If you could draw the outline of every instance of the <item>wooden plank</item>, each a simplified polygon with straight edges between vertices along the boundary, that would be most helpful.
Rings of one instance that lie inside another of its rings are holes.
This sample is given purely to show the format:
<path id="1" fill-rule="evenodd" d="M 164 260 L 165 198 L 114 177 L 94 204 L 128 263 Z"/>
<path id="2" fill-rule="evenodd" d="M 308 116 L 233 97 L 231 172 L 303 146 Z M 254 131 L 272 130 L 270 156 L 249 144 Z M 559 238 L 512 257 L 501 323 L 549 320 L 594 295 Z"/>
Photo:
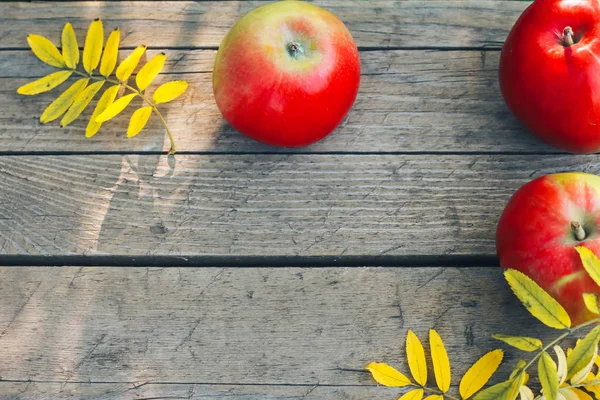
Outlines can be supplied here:
<path id="1" fill-rule="evenodd" d="M 124 33 L 123 46 L 133 47 L 145 42 L 155 47 L 189 47 L 217 46 L 231 26 L 244 14 L 264 3 L 259 1 L 218 1 L 186 2 L 121 1 L 117 2 L 65 2 L 58 4 L 51 2 L 0 2 L 0 48 L 26 47 L 25 33 L 38 33 L 55 39 L 59 38 L 64 22 L 70 20 L 77 32 L 85 32 L 91 20 L 98 17 L 102 18 L 109 29 L 120 27 Z M 417 1 L 376 0 L 367 2 L 356 0 L 350 1 L 320 0 L 315 3 L 337 14 L 348 26 L 359 46 L 364 47 L 464 47 L 499 46 L 504 40 L 513 24 L 529 2 L 507 1 Z"/>
<path id="2" fill-rule="evenodd" d="M 208 399 L 263 400 L 267 399 L 276 400 L 304 399 L 309 400 L 321 399 L 336 400 L 393 399 L 402 391 L 398 389 L 380 387 L 346 386 L 329 386 L 307 385 L 303 386 L 251 385 L 210 385 L 188 384 L 149 384 L 137 387 L 130 384 L 116 383 L 106 383 L 102 384 L 94 383 L 40 383 L 36 382 L 18 383 L 8 383 L 0 381 L 0 397 L 15 400 L 35 400 L 56 398 L 69 399 L 113 400 L 117 398 L 123 400 L 146 400 L 177 399 L 191 400 Z"/>
<path id="3" fill-rule="evenodd" d="M 499 52 L 457 51 L 370 51 L 361 53 L 363 73 L 360 92 L 354 108 L 340 128 L 321 142 L 293 152 L 421 152 L 425 150 L 440 152 L 556 152 L 553 148 L 540 142 L 522 128 L 507 109 L 501 96 L 497 80 Z M 0 152 L 91 151 L 156 152 L 169 150 L 169 143 L 157 119 L 138 136 L 128 140 L 124 137 L 130 112 L 104 125 L 100 133 L 91 139 L 84 138 L 85 120 L 76 122 L 67 129 L 60 128 L 57 122 L 42 127 L 37 120 L 44 109 L 57 95 L 57 91 L 37 96 L 19 96 L 16 92 L 17 87 L 52 70 L 44 67 L 30 52 L 8 52 L 9 57 L 0 60 L 0 106 L 4 111 L 0 117 Z M 158 80 L 186 79 L 191 83 L 188 93 L 175 103 L 163 107 L 180 151 L 195 152 L 282 152 L 278 149 L 261 145 L 237 133 L 224 122 L 213 98 L 211 73 L 215 51 L 170 51 L 166 72 L 177 75 L 162 75 Z M 91 107 L 84 116 L 89 118 Z"/>
<path id="4" fill-rule="evenodd" d="M 324 268 L 320 269 L 274 268 L 130 268 L 74 267 L 52 268 L 5 267 L 0 269 L 0 376 L 5 380 L 25 380 L 59 382 L 128 382 L 138 385 L 149 382 L 283 385 L 373 385 L 371 378 L 360 370 L 371 360 L 385 361 L 407 372 L 403 342 L 408 328 L 425 339 L 429 328 L 436 328 L 446 341 L 455 381 L 484 351 L 503 346 L 489 337 L 494 332 L 540 336 L 545 340 L 557 336 L 556 332 L 542 326 L 519 304 L 504 281 L 500 268 Z M 504 378 L 521 352 L 508 350 L 507 363 L 495 379 Z"/>
<path id="5" fill-rule="evenodd" d="M 537 176 L 558 171 L 586 171 L 598 174 L 600 165 L 596 156 L 565 156 L 298 155 L 181 155 L 173 159 L 161 155 L 43 156 L 0 157 L 0 253 L 56 255 L 74 254 L 153 255 L 313 256 L 368 255 L 439 255 L 444 254 L 495 255 L 495 224 L 509 198 L 521 185 Z"/>

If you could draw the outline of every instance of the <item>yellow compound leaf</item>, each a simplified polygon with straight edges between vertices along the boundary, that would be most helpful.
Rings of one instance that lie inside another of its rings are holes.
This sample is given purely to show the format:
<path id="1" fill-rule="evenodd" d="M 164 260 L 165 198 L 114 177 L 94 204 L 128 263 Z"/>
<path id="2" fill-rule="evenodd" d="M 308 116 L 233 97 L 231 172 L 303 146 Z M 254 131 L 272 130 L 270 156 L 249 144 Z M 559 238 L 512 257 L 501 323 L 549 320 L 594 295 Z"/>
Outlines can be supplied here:
<path id="1" fill-rule="evenodd" d="M 24 95 L 33 95 L 49 91 L 58 86 L 68 79 L 73 72 L 69 70 L 55 72 L 35 81 L 31 82 L 20 87 L 17 90 L 18 93 Z"/>
<path id="2" fill-rule="evenodd" d="M 140 91 L 145 90 L 153 81 L 156 77 L 162 70 L 164 66 L 166 59 L 166 53 L 161 53 L 155 56 L 142 67 L 136 76 L 136 83 Z"/>
<path id="3" fill-rule="evenodd" d="M 84 110 L 91 101 L 92 99 L 101 88 L 105 81 L 100 81 L 92 84 L 86 88 L 78 94 L 67 112 L 64 116 L 61 121 L 61 126 L 66 126 L 75 120 Z"/>
<path id="4" fill-rule="evenodd" d="M 535 338 L 527 337 L 523 337 L 511 336 L 499 334 L 495 334 L 491 337 L 504 342 L 511 346 L 524 351 L 531 352 L 536 351 L 541 349 L 542 345 L 541 340 Z"/>
<path id="5" fill-rule="evenodd" d="M 587 272 L 596 284 L 600 286 L 600 260 L 596 256 L 590 249 L 580 246 L 575 248 L 579 254 L 583 266 Z"/>
<path id="6" fill-rule="evenodd" d="M 103 94 L 97 104 L 95 108 L 88 124 L 86 128 L 86 137 L 89 138 L 95 135 L 101 127 L 102 123 L 96 122 L 96 118 L 111 104 L 114 102 L 119 90 L 120 85 L 114 85 L 107 89 Z"/>
<path id="7" fill-rule="evenodd" d="M 99 19 L 95 19 L 90 25 L 87 34 L 83 51 L 83 65 L 85 70 L 88 74 L 92 74 L 93 70 L 98 66 L 102 54 L 102 50 L 104 35 L 102 21 Z"/>
<path id="8" fill-rule="evenodd" d="M 514 400 L 518 394 L 520 386 L 518 384 L 519 379 L 515 379 L 513 380 L 505 381 L 490 387 L 482 391 L 475 396 L 473 400 Z"/>
<path id="9" fill-rule="evenodd" d="M 556 345 L 553 348 L 557 356 L 558 363 L 557 372 L 559 386 L 565 382 L 567 375 L 567 359 L 565 354 L 563 350 L 560 346 Z"/>
<path id="10" fill-rule="evenodd" d="M 86 86 L 90 78 L 83 78 L 78 80 L 68 88 L 44 110 L 40 118 L 40 123 L 48 123 L 58 118 L 68 110 L 76 97 Z"/>
<path id="11" fill-rule="evenodd" d="M 66 23 L 63 29 L 62 34 L 62 57 L 67 68 L 75 69 L 78 65 L 80 56 L 79 49 L 75 33 L 71 24 L 70 23 Z"/>
<path id="12" fill-rule="evenodd" d="M 567 364 L 568 374 L 567 379 L 569 379 L 583 370 L 589 365 L 594 363 L 598 348 L 598 343 L 600 340 L 600 326 L 597 326 L 589 332 L 582 340 L 578 342 L 572 352 L 567 357 Z"/>
<path id="13" fill-rule="evenodd" d="M 445 346 L 441 337 L 435 330 L 431 329 L 429 333 L 431 354 L 437 386 L 445 394 L 449 389 L 451 381 L 451 372 L 449 358 Z"/>
<path id="14" fill-rule="evenodd" d="M 110 76 L 114 69 L 117 63 L 120 40 L 120 32 L 118 28 L 112 31 L 107 40 L 102 57 L 100 65 L 100 74 L 106 77 Z"/>
<path id="15" fill-rule="evenodd" d="M 593 398 L 588 394 L 582 390 L 581 390 L 577 388 L 570 388 L 568 389 L 561 389 L 560 392 L 562 394 L 569 400 L 569 396 L 568 398 L 566 394 L 565 396 L 565 392 L 570 392 L 574 394 L 575 394 L 576 398 L 573 400 L 593 400 Z"/>
<path id="16" fill-rule="evenodd" d="M 416 389 L 409 391 L 400 397 L 398 400 L 421 400 L 423 399 L 424 391 L 423 389 Z"/>
<path id="17" fill-rule="evenodd" d="M 368 364 L 365 368 L 366 370 L 370 371 L 375 381 L 380 384 L 389 387 L 401 387 L 410 385 L 411 381 L 404 375 L 392 367 L 384 363 L 377 362 L 373 362 Z"/>
<path id="18" fill-rule="evenodd" d="M 583 369 L 576 373 L 571 377 L 571 384 L 579 384 L 590 380 L 590 377 L 591 371 L 594 365 L 595 359 L 598 353 L 597 346 L 595 349 L 593 358 L 590 361 Z"/>
<path id="19" fill-rule="evenodd" d="M 459 391 L 463 399 L 466 400 L 482 388 L 489 380 L 501 364 L 503 357 L 503 350 L 497 349 L 487 353 L 472 365 L 460 381 Z"/>
<path id="20" fill-rule="evenodd" d="M 127 133 L 127 137 L 130 138 L 136 136 L 144 127 L 148 121 L 152 113 L 152 106 L 147 106 L 137 109 L 132 115 L 128 128 Z"/>
<path id="21" fill-rule="evenodd" d="M 115 75 L 122 82 L 126 82 L 129 78 L 137 66 L 140 59 L 146 50 L 146 46 L 144 45 L 139 46 L 121 62 L 117 68 Z"/>
<path id="22" fill-rule="evenodd" d="M 40 60 L 49 65 L 59 68 L 64 68 L 65 64 L 63 61 L 61 54 L 55 45 L 49 40 L 43 36 L 34 34 L 30 34 L 27 38 L 27 41 L 30 47 L 33 52 Z"/>
<path id="23" fill-rule="evenodd" d="M 127 95 L 126 95 L 115 101 L 111 104 L 97 117 L 96 117 L 95 121 L 100 123 L 105 122 L 113 118 L 122 112 L 137 95 L 137 93 L 132 93 Z"/>
<path id="24" fill-rule="evenodd" d="M 422 343 L 413 331 L 409 329 L 406 340 L 406 349 L 408 364 L 412 375 L 416 382 L 422 386 L 426 385 L 427 379 L 427 369 L 424 349 Z"/>
<path id="25" fill-rule="evenodd" d="M 180 96 L 186 91 L 188 87 L 188 82 L 181 80 L 177 81 L 174 81 L 163 84 L 156 89 L 153 95 L 153 100 L 156 105 L 169 102 L 175 99 Z"/>
<path id="26" fill-rule="evenodd" d="M 592 293 L 583 293 L 583 298 L 585 305 L 588 310 L 594 314 L 598 315 L 600 314 L 600 310 L 598 302 L 599 302 L 597 295 Z"/>
<path id="27" fill-rule="evenodd" d="M 538 362 L 538 374 L 542 388 L 544 392 L 544 395 L 547 400 L 556 400 L 558 392 L 558 382 L 557 367 L 555 363 L 547 352 L 542 352 L 541 356 Z"/>
<path id="28" fill-rule="evenodd" d="M 532 390 L 529 387 L 522 385 L 519 390 L 520 394 L 520 399 L 523 400 L 534 400 L 535 398 L 535 396 Z"/>
<path id="29" fill-rule="evenodd" d="M 441 395 L 431 395 L 427 397 L 423 400 L 442 400 L 445 398 Z"/>
<path id="30" fill-rule="evenodd" d="M 557 329 L 567 329 L 571 327 L 571 321 L 569 316 L 565 309 L 536 283 L 524 274 L 516 270 L 509 269 L 505 271 L 505 277 L 514 293 L 533 316 L 549 327 Z"/>

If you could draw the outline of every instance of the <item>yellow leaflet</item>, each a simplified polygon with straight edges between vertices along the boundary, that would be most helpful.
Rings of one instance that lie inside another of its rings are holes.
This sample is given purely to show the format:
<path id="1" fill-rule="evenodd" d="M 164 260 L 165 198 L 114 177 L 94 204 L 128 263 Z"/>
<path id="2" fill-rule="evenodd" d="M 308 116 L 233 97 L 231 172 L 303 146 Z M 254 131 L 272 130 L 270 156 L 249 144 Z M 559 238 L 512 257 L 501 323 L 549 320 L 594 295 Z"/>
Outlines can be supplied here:
<path id="1" fill-rule="evenodd" d="M 572 352 L 567 357 L 567 364 L 568 374 L 567 378 L 569 379 L 586 368 L 589 364 L 595 360 L 595 356 L 597 352 L 598 343 L 600 340 L 600 326 L 597 326 L 589 332 L 582 340 L 578 342 Z"/>
<path id="2" fill-rule="evenodd" d="M 571 388 L 569 389 L 562 389 L 560 392 L 564 395 L 569 399 L 565 393 L 566 392 L 570 392 L 575 394 L 577 398 L 573 400 L 593 400 L 593 399 L 590 395 L 583 391 L 577 388 Z"/>
<path id="3" fill-rule="evenodd" d="M 142 45 L 137 47 L 134 51 L 123 60 L 117 68 L 116 73 L 117 78 L 122 82 L 127 81 L 130 76 L 135 69 L 138 64 L 140 59 L 144 53 L 146 49 L 146 45 Z"/>
<path id="4" fill-rule="evenodd" d="M 445 393 L 449 390 L 451 379 L 451 373 L 450 364 L 447 352 L 443 342 L 439 334 L 435 330 L 431 329 L 429 333 L 430 341 L 430 347 L 434 369 L 434 373 L 437 385 L 440 390 Z"/>
<path id="5" fill-rule="evenodd" d="M 71 24 L 70 23 L 66 23 L 62 32 L 62 56 L 65 65 L 69 68 L 73 69 L 77 67 L 79 60 L 79 50 L 77 41 L 75 33 Z"/>
<path id="6" fill-rule="evenodd" d="M 423 398 L 424 393 L 423 389 L 415 389 L 408 392 L 401 396 L 398 400 L 422 400 Z"/>
<path id="7" fill-rule="evenodd" d="M 567 359 L 565 354 L 563 350 L 560 346 L 556 345 L 553 348 L 557 356 L 558 363 L 557 374 L 559 386 L 565 382 L 567 375 Z"/>
<path id="8" fill-rule="evenodd" d="M 102 21 L 99 19 L 95 19 L 90 25 L 87 34 L 83 51 L 83 65 L 85 70 L 88 74 L 92 74 L 92 72 L 98 65 L 101 57 L 104 35 Z"/>
<path id="9" fill-rule="evenodd" d="M 105 122 L 113 118 L 122 112 L 133 99 L 138 94 L 133 93 L 124 96 L 110 104 L 95 120 L 95 121 L 100 123 Z"/>
<path id="10" fill-rule="evenodd" d="M 18 93 L 24 95 L 33 95 L 49 91 L 61 84 L 68 79 L 71 75 L 73 71 L 67 70 L 65 71 L 59 71 L 46 76 L 33 82 L 31 82 L 20 87 L 17 90 Z"/>
<path id="11" fill-rule="evenodd" d="M 169 102 L 175 99 L 181 95 L 186 91 L 188 87 L 188 82 L 180 80 L 166 83 L 158 87 L 154 92 L 153 97 L 155 105 Z"/>
<path id="12" fill-rule="evenodd" d="M 461 380 L 459 388 L 460 393 L 463 399 L 466 400 L 482 388 L 486 384 L 502 362 L 503 356 L 503 350 L 497 349 L 487 353 L 471 366 Z"/>
<path id="13" fill-rule="evenodd" d="M 548 400 L 556 400 L 558 391 L 558 384 L 557 367 L 555 363 L 547 352 L 543 352 L 538 362 L 538 373 L 539 377 L 544 393 L 545 398 Z"/>
<path id="14" fill-rule="evenodd" d="M 67 112 L 64 116 L 61 121 L 61 126 L 66 126 L 75 120 L 84 110 L 99 90 L 100 90 L 104 83 L 104 81 L 100 81 L 92 84 L 78 94 Z"/>
<path id="15" fill-rule="evenodd" d="M 120 32 L 118 28 L 112 31 L 107 40 L 102 57 L 100 65 L 100 74 L 106 77 L 110 76 L 114 69 L 117 63 L 120 40 Z"/>
<path id="16" fill-rule="evenodd" d="M 59 118 L 62 114 L 66 112 L 73 102 L 76 97 L 86 86 L 89 80 L 88 78 L 83 78 L 78 80 L 67 89 L 45 109 L 40 118 L 40 123 L 47 123 Z"/>
<path id="17" fill-rule="evenodd" d="M 58 68 L 62 68 L 66 65 L 63 61 L 62 56 L 58 49 L 51 41 L 44 37 L 39 35 L 34 34 L 30 34 L 27 38 L 28 43 L 30 47 L 33 52 L 39 59 L 45 63 Z"/>
<path id="18" fill-rule="evenodd" d="M 571 384 L 577 384 L 585 382 L 589 380 L 590 379 L 588 379 L 595 361 L 595 357 L 597 356 L 598 350 L 596 346 L 593 357 L 590 361 L 583 369 L 576 373 L 571 377 Z"/>
<path id="19" fill-rule="evenodd" d="M 580 246 L 575 248 L 579 254 L 583 266 L 587 272 L 596 284 L 600 286 L 600 261 L 592 251 L 587 248 Z"/>
<path id="20" fill-rule="evenodd" d="M 417 383 L 423 386 L 427 383 L 427 369 L 424 349 L 420 340 L 412 330 L 409 329 L 406 340 L 406 351 L 409 368 L 413 377 Z"/>
<path id="21" fill-rule="evenodd" d="M 505 271 L 505 277 L 514 293 L 528 310 L 531 314 L 547 326 L 557 329 L 566 329 L 571 327 L 571 321 L 569 315 L 560 304 L 531 279 L 519 271 L 509 269 Z"/>
<path id="22" fill-rule="evenodd" d="M 431 395 L 427 397 L 423 400 L 442 400 L 445 398 L 441 395 Z"/>
<path id="23" fill-rule="evenodd" d="M 514 379 L 497 384 L 486 389 L 477 394 L 474 398 L 474 400 L 514 400 L 519 392 L 520 387 L 518 384 L 519 379 Z"/>
<path id="24" fill-rule="evenodd" d="M 366 370 L 370 371 L 375 381 L 380 384 L 389 387 L 401 387 L 406 386 L 411 384 L 411 381 L 404 375 L 392 367 L 384 363 L 377 362 L 373 362 L 368 364 L 365 368 Z"/>
<path id="25" fill-rule="evenodd" d="M 535 399 L 535 395 L 534 394 L 530 388 L 526 386 L 521 386 L 519 390 L 521 400 L 533 400 Z"/>
<path id="26" fill-rule="evenodd" d="M 153 81 L 156 77 L 162 70 L 164 66 L 166 59 L 166 53 L 161 53 L 155 56 L 142 67 L 136 76 L 136 83 L 138 87 L 141 91 L 145 90 Z"/>
<path id="27" fill-rule="evenodd" d="M 106 107 L 113 103 L 119 91 L 120 85 L 114 85 L 107 89 L 103 94 L 97 104 L 95 108 L 88 124 L 86 128 L 86 137 L 91 137 L 95 135 L 98 131 L 102 124 L 103 123 L 96 122 L 96 118 L 106 109 Z"/>
<path id="28" fill-rule="evenodd" d="M 495 334 L 491 337 L 504 342 L 516 348 L 524 351 L 531 352 L 541 349 L 542 343 L 539 339 L 528 337 L 521 337 L 511 336 L 499 334 Z"/>
<path id="29" fill-rule="evenodd" d="M 148 106 L 140 108 L 133 113 L 128 127 L 127 133 L 127 137 L 130 138 L 135 136 L 143 129 L 150 117 L 152 113 L 152 107 Z"/>

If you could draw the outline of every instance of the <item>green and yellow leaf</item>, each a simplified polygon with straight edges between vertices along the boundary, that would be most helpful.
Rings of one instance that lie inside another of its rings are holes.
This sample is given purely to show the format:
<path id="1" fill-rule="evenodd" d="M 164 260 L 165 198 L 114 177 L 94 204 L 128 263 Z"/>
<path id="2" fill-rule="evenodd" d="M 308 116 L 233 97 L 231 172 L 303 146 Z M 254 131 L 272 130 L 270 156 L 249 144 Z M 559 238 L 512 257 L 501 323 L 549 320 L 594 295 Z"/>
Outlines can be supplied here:
<path id="1" fill-rule="evenodd" d="M 132 93 L 122 97 L 115 101 L 111 104 L 97 117 L 96 117 L 95 121 L 100 123 L 105 122 L 113 118 L 122 112 L 137 95 L 137 93 Z"/>
<path id="2" fill-rule="evenodd" d="M 538 374 L 542 388 L 544 393 L 544 397 L 548 400 L 556 400 L 558 391 L 558 383 L 557 366 L 548 353 L 544 351 L 539 359 L 538 364 Z"/>
<path id="3" fill-rule="evenodd" d="M 147 106 L 137 109 L 132 115 L 128 128 L 127 133 L 127 137 L 130 138 L 136 136 L 144 127 L 148 121 L 152 113 L 152 106 Z"/>
<path id="4" fill-rule="evenodd" d="M 17 91 L 19 94 L 26 95 L 34 95 L 45 92 L 49 91 L 58 86 L 64 82 L 70 77 L 73 72 L 69 70 L 64 70 L 55 72 L 37 80 L 24 85 L 18 88 Z"/>
<path id="5" fill-rule="evenodd" d="M 591 371 L 594 365 L 595 358 L 598 353 L 598 349 L 596 346 L 593 358 L 583 369 L 573 375 L 570 380 L 571 384 L 579 384 L 590 380 Z M 593 375 L 592 378 L 593 380 Z"/>
<path id="6" fill-rule="evenodd" d="M 61 54 L 55 45 L 49 40 L 43 36 L 34 34 L 31 34 L 27 36 L 27 41 L 30 47 L 33 52 L 40 60 L 49 65 L 59 68 L 64 68 L 65 64 Z"/>
<path id="7" fill-rule="evenodd" d="M 114 85 L 109 88 L 104 92 L 99 101 L 98 101 L 91 117 L 86 128 L 86 137 L 89 138 L 95 135 L 101 127 L 102 123 L 96 122 L 96 118 L 111 104 L 114 102 L 120 88 L 120 85 Z"/>
<path id="8" fill-rule="evenodd" d="M 421 400 L 423 399 L 424 391 L 423 389 L 414 389 L 409 391 L 400 397 L 398 400 Z"/>
<path id="9" fill-rule="evenodd" d="M 83 51 L 83 65 L 85 70 L 88 74 L 92 74 L 93 70 L 98 66 L 102 53 L 102 51 L 104 36 L 102 21 L 99 19 L 95 19 L 90 25 L 87 34 Z"/>
<path id="10" fill-rule="evenodd" d="M 136 83 L 140 91 L 145 90 L 153 81 L 156 77 L 162 70 L 164 66 L 166 59 L 166 53 L 160 53 L 147 62 L 140 70 L 136 76 Z"/>
<path id="11" fill-rule="evenodd" d="M 67 126 L 77 118 L 84 110 L 104 84 L 104 81 L 99 81 L 90 85 L 78 94 L 75 98 L 72 104 L 64 116 L 61 121 L 61 126 Z"/>
<path id="12" fill-rule="evenodd" d="M 169 102 L 175 99 L 180 96 L 186 91 L 188 87 L 188 82 L 181 80 L 177 81 L 174 81 L 163 84 L 156 89 L 153 95 L 153 100 L 156 105 Z"/>
<path id="13" fill-rule="evenodd" d="M 505 277 L 514 293 L 533 316 L 549 327 L 557 329 L 567 329 L 571 327 L 571 321 L 569 316 L 565 309 L 536 283 L 524 274 L 516 270 L 509 269 L 505 271 Z"/>
<path id="14" fill-rule="evenodd" d="M 117 68 L 115 75 L 122 82 L 126 82 L 129 78 L 137 66 L 146 49 L 145 45 L 139 46 L 121 62 Z"/>
<path id="15" fill-rule="evenodd" d="M 511 336 L 499 334 L 495 334 L 491 337 L 504 342 L 511 346 L 526 352 L 531 352 L 539 350 L 542 348 L 542 344 L 541 340 L 535 338 L 527 337 L 523 337 Z"/>
<path id="16" fill-rule="evenodd" d="M 514 400 L 518 394 L 520 386 L 518 384 L 517 379 L 513 379 L 497 384 L 486 389 L 477 394 L 474 398 L 474 400 Z"/>
<path id="17" fill-rule="evenodd" d="M 489 380 L 501 364 L 503 357 L 503 350 L 497 349 L 487 353 L 474 363 L 465 374 L 461 380 L 459 388 L 459 392 L 464 400 L 469 398 L 483 387 Z"/>
<path id="18" fill-rule="evenodd" d="M 368 364 L 365 368 L 366 370 L 370 371 L 375 381 L 380 384 L 389 387 L 401 387 L 410 385 L 412 382 L 404 375 L 392 367 L 384 363 L 378 362 L 373 362 Z"/>
<path id="19" fill-rule="evenodd" d="M 432 328 L 429 333 L 430 343 L 430 347 L 436 382 L 439 389 L 445 394 L 449 389 L 451 381 L 451 372 L 449 358 L 443 341 L 439 334 Z"/>
<path id="20" fill-rule="evenodd" d="M 534 400 L 535 398 L 535 396 L 533 392 L 529 387 L 522 385 L 519 390 L 521 400 Z"/>
<path id="21" fill-rule="evenodd" d="M 107 40 L 103 53 L 100 65 L 100 74 L 106 77 L 109 77 L 113 71 L 115 67 L 117 62 L 119 49 L 120 39 L 120 32 L 118 28 L 111 32 Z"/>
<path id="22" fill-rule="evenodd" d="M 582 390 L 581 390 L 577 388 L 564 388 L 559 391 L 559 393 L 563 395 L 568 400 L 593 400 L 593 398 L 588 394 Z"/>
<path id="23" fill-rule="evenodd" d="M 406 351 L 409 368 L 413 377 L 417 383 L 423 386 L 427 383 L 427 370 L 425 354 L 423 346 L 420 340 L 412 330 L 409 329 L 406 340 Z"/>
<path id="24" fill-rule="evenodd" d="M 568 370 L 567 369 L 567 359 L 565 354 L 563 350 L 560 346 L 556 345 L 553 348 L 556 354 L 558 362 L 557 373 L 558 381 L 560 386 L 565 382 L 567 375 Z"/>
<path id="25" fill-rule="evenodd" d="M 58 118 L 67 111 L 77 96 L 86 86 L 88 84 L 89 78 L 82 78 L 75 82 L 68 88 L 45 109 L 40 118 L 40 123 L 48 123 Z"/>
<path id="26" fill-rule="evenodd" d="M 75 69 L 79 62 L 79 49 L 75 33 L 71 24 L 70 23 L 66 23 L 63 29 L 61 38 L 62 42 L 62 56 L 64 63 L 68 68 Z"/>
<path id="27" fill-rule="evenodd" d="M 582 264 L 584 268 L 596 284 L 600 286 L 600 261 L 596 255 L 589 249 L 578 245 L 575 249 L 576 249 L 579 254 Z"/>
<path id="28" fill-rule="evenodd" d="M 600 340 L 600 326 L 597 326 L 589 332 L 582 340 L 578 342 L 572 352 L 567 357 L 567 367 L 568 371 L 567 380 L 586 368 L 589 364 L 594 362 L 597 351 L 598 343 Z"/>
<path id="29" fill-rule="evenodd" d="M 583 293 L 583 298 L 585 305 L 588 310 L 594 314 L 599 315 L 600 311 L 598 299 L 597 295 L 592 293 Z"/>

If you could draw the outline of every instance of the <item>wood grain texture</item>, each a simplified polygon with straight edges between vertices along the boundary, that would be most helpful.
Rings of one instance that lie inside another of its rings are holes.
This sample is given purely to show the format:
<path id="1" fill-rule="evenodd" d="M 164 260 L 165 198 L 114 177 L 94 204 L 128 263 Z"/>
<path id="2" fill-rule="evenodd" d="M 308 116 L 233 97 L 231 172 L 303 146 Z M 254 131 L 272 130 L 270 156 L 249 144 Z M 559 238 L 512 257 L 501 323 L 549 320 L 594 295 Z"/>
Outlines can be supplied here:
<path id="1" fill-rule="evenodd" d="M 90 21 L 98 17 L 102 18 L 109 29 L 120 27 L 123 33 L 123 46 L 134 47 L 144 42 L 155 47 L 177 47 L 184 48 L 208 46 L 218 46 L 226 33 L 240 17 L 266 2 L 254 1 L 216 1 L 186 2 L 120 1 L 116 2 L 62 2 L 58 8 L 53 2 L 0 2 L 0 48 L 26 47 L 25 33 L 38 33 L 54 39 L 59 38 L 65 20 L 71 22 L 77 32 L 85 32 Z M 395 0 L 353 1 L 319 0 L 314 3 L 333 12 L 345 22 L 360 47 L 465 47 L 500 46 L 514 22 L 529 3 L 514 1 L 399 1 Z"/>
<path id="2" fill-rule="evenodd" d="M 0 271 L 0 373 L 1 379 L 64 382 L 181 383 L 292 385 L 375 385 L 369 375 L 360 370 L 371 360 L 385 361 L 406 372 L 404 342 L 407 329 L 412 329 L 425 340 L 429 328 L 435 328 L 445 340 L 452 364 L 454 384 L 476 359 L 488 350 L 503 345 L 489 337 L 493 333 L 533 335 L 548 339 L 556 336 L 556 331 L 545 328 L 530 316 L 511 293 L 499 268 L 325 268 L 319 269 L 273 268 L 131 268 L 73 267 L 51 268 L 2 267 Z M 503 379 L 521 352 L 508 350 L 507 363 L 495 380 Z"/>
<path id="3" fill-rule="evenodd" d="M 560 171 L 585 171 L 598 174 L 600 167 L 597 156 L 573 156 L 315 155 L 180 155 L 173 159 L 163 155 L 35 156 L 0 156 L 0 253 L 55 255 L 73 254 L 152 255 L 250 255 L 293 256 L 388 255 L 495 254 L 495 229 L 498 218 L 510 196 L 524 183 L 535 177 Z"/>
<path id="4" fill-rule="evenodd" d="M 497 75 L 499 51 L 376 51 L 362 52 L 362 81 L 357 101 L 342 126 L 323 141 L 302 149 L 283 150 L 259 144 L 236 132 L 224 122 L 212 96 L 212 67 L 216 51 L 169 51 L 166 74 L 159 77 L 158 82 L 184 78 L 191 83 L 188 92 L 174 103 L 162 106 L 180 151 L 193 152 L 418 152 L 426 151 L 445 152 L 557 152 L 553 148 L 540 142 L 522 128 L 505 106 L 498 85 Z M 58 90 L 38 96 L 20 96 L 15 92 L 18 86 L 52 71 L 28 52 L 16 51 L 0 61 L 0 106 L 4 111 L 0 116 L 0 152 L 88 151 L 93 152 L 118 151 L 127 152 L 168 151 L 169 145 L 162 126 L 155 117 L 141 134 L 132 139 L 124 138 L 131 110 L 103 126 L 94 138 L 87 140 L 83 134 L 92 106 L 81 119 L 64 130 L 56 123 L 40 126 L 38 119 L 44 109 L 58 94 Z"/>
<path id="5" fill-rule="evenodd" d="M 54 400 L 58 399 L 89 400 L 167 400 L 171 399 L 194 400 L 218 399 L 237 400 L 291 400 L 295 399 L 314 400 L 318 399 L 337 400 L 395 399 L 400 391 L 394 388 L 354 386 L 343 386 L 295 385 L 291 386 L 263 385 L 213 385 L 191 384 L 148 384 L 137 387 L 131 384 L 119 383 L 102 384 L 94 383 L 41 383 L 37 382 L 17 383 L 0 382 L 0 398 L 9 398 L 13 400 Z"/>

